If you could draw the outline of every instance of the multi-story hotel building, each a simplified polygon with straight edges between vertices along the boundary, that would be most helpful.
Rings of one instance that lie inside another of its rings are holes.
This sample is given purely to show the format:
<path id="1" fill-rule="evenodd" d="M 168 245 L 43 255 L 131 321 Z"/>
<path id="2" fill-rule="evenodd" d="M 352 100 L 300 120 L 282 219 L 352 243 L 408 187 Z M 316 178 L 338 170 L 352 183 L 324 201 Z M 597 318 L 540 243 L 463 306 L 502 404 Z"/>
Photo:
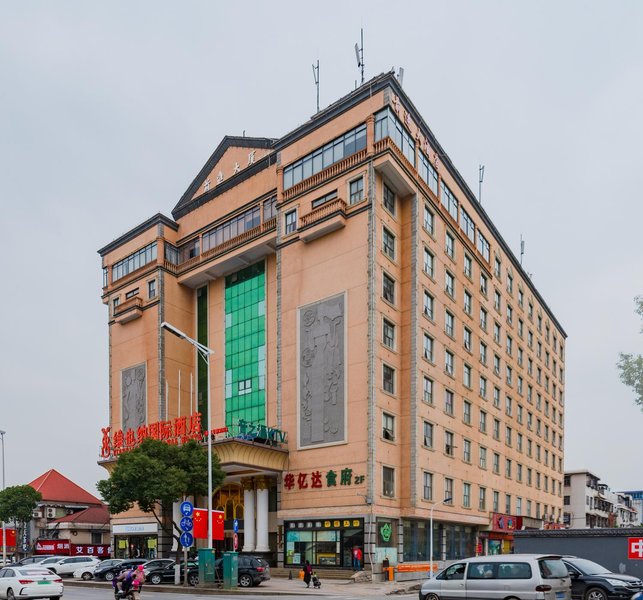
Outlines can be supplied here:
<path id="1" fill-rule="evenodd" d="M 359 545 L 376 564 L 386 557 L 393 563 L 428 560 L 430 516 L 433 509 L 434 557 L 439 559 L 510 550 L 513 528 L 562 521 L 565 332 L 392 73 L 372 79 L 280 139 L 224 137 L 168 217 L 158 214 L 101 249 L 104 277 L 102 299 L 109 309 L 110 430 L 104 429 L 102 459 L 106 462 L 147 435 L 176 440 L 206 430 L 207 371 L 191 345 L 160 330 L 165 320 L 215 351 L 211 360 L 212 436 L 227 478 L 213 504 L 226 512 L 226 535 L 231 539 L 233 518 L 239 521 L 240 551 L 264 552 L 285 566 L 303 563 L 350 567 L 351 548 Z M 122 533 L 135 522 L 149 538 L 159 534 L 144 516 L 114 518 L 114 530 Z"/>

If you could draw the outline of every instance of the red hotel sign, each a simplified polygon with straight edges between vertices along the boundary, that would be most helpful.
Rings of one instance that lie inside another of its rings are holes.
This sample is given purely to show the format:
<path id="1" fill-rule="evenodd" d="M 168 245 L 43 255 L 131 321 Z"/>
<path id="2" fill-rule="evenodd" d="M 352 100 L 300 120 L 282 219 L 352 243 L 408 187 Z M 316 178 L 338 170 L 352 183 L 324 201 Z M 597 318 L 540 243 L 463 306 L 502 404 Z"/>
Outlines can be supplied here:
<path id="1" fill-rule="evenodd" d="M 86 556 L 109 557 L 111 553 L 111 547 L 108 545 L 97 545 L 89 544 L 85 545 L 79 544 L 72 544 L 67 540 L 62 540 L 38 540 L 35 545 L 35 550 L 34 554 L 38 555 L 47 554 L 55 554 L 77 556 Z"/>
<path id="2" fill-rule="evenodd" d="M 628 538 L 628 559 L 643 560 L 643 537 L 635 537 L 633 538 Z"/>

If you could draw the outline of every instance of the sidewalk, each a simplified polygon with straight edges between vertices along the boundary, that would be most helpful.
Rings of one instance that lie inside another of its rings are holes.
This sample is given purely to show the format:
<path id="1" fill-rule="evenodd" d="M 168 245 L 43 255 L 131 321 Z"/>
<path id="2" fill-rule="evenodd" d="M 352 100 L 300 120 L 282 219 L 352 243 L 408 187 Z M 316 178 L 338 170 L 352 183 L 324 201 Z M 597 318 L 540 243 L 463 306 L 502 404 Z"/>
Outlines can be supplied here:
<path id="1" fill-rule="evenodd" d="M 284 596 L 308 594 L 318 596 L 336 596 L 367 597 L 388 595 L 411 594 L 416 595 L 420 581 L 398 582 L 369 582 L 355 583 L 345 580 L 322 580 L 321 589 L 307 588 L 300 579 L 274 578 L 255 587 L 224 590 L 219 588 L 187 587 L 164 584 L 158 585 L 145 584 L 145 589 L 157 592 L 193 594 L 232 595 L 230 594 L 261 596 Z M 95 581 L 91 580 L 87 582 L 73 579 L 64 579 L 64 585 L 72 587 L 112 588 L 111 583 Z"/>

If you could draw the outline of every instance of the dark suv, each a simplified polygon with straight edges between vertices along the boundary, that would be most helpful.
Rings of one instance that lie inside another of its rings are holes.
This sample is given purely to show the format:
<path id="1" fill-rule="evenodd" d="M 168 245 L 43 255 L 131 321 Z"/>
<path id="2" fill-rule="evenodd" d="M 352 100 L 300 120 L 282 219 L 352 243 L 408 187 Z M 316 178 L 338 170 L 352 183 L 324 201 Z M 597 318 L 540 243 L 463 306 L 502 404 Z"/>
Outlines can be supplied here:
<path id="1" fill-rule="evenodd" d="M 562 559 L 570 574 L 572 587 L 571 592 L 572 600 L 629 600 L 633 594 L 643 590 L 643 582 L 637 577 L 613 573 L 604 567 L 592 561 L 576 557 L 563 557 Z"/>
<path id="2" fill-rule="evenodd" d="M 135 568 L 139 565 L 144 564 L 150 559 L 127 559 L 116 565 L 111 565 L 107 566 L 99 565 L 95 569 L 93 574 L 95 579 L 103 579 L 108 581 L 112 581 L 117 576 L 124 570 L 130 568 Z"/>
<path id="3" fill-rule="evenodd" d="M 240 554 L 238 557 L 238 584 L 242 587 L 250 587 L 259 585 L 262 582 L 270 579 L 270 568 L 267 562 L 262 558 L 254 556 Z M 216 578 L 221 582 L 223 578 L 223 559 L 220 558 L 215 561 L 215 570 Z"/>

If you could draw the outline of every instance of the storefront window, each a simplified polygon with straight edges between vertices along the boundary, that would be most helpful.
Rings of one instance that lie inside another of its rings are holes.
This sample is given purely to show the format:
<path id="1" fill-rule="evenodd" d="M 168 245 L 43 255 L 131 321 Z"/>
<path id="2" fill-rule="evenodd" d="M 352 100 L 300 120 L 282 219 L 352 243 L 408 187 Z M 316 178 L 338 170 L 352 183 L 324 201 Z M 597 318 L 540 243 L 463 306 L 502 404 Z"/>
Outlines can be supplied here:
<path id="1" fill-rule="evenodd" d="M 405 562 L 420 561 L 424 561 L 428 560 L 430 552 L 430 539 L 429 535 L 430 521 L 403 520 L 404 534 L 404 538 L 403 553 Z M 434 558 L 438 560 L 441 547 L 439 542 L 441 530 L 438 523 L 434 523 L 434 538 L 433 542 L 434 552 Z"/>
<path id="2" fill-rule="evenodd" d="M 473 528 L 459 525 L 444 525 L 446 537 L 446 559 L 449 560 L 459 559 L 475 555 L 475 531 Z"/>
<path id="3" fill-rule="evenodd" d="M 142 558 L 151 559 L 156 558 L 157 552 L 157 535 L 147 536 L 143 535 L 135 536 L 117 536 L 115 538 L 114 558 Z"/>

